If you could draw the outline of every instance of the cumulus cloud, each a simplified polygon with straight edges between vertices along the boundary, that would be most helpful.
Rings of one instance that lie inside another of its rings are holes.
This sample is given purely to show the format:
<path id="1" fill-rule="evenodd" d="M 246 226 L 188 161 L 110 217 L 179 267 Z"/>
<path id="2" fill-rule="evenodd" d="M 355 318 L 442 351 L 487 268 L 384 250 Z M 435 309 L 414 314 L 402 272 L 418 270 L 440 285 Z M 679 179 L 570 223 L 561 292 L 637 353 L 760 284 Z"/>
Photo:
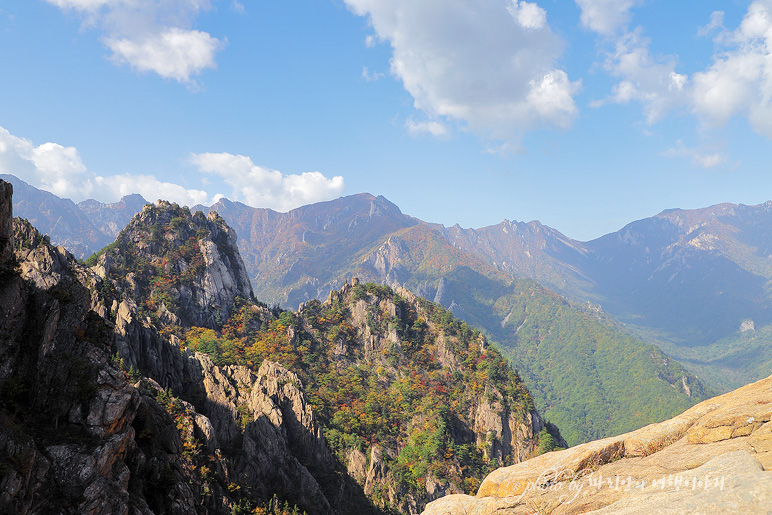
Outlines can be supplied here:
<path id="1" fill-rule="evenodd" d="M 191 76 L 200 74 L 205 68 L 215 68 L 214 53 L 223 46 L 221 41 L 204 32 L 193 30 L 183 30 L 176 27 L 162 33 L 150 35 L 141 40 L 135 40 L 128 38 L 116 39 L 106 38 L 105 43 L 113 52 L 113 58 L 119 61 L 124 62 L 143 72 L 152 71 L 165 78 L 169 78 L 182 82 L 189 82 Z"/>
<path id="2" fill-rule="evenodd" d="M 455 121 L 486 137 L 502 140 L 517 139 L 524 132 L 539 126 L 567 127 L 575 117 L 577 112 L 573 97 L 580 83 L 571 81 L 557 63 L 563 51 L 563 43 L 548 25 L 546 11 L 534 2 L 511 0 L 488 0 L 477 2 L 458 0 L 344 0 L 354 14 L 367 17 L 378 39 L 389 43 L 392 49 L 391 70 L 414 99 L 414 106 L 432 120 L 444 119 Z"/>
<path id="3" fill-rule="evenodd" d="M 677 59 L 673 56 L 653 56 L 649 50 L 650 40 L 643 36 L 643 28 L 629 29 L 631 18 L 630 10 L 641 2 L 639 0 L 575 0 L 581 11 L 580 19 L 583 26 L 602 37 L 602 43 L 607 49 L 603 51 L 603 68 L 619 81 L 612 87 L 612 93 L 605 98 L 591 102 L 591 107 L 599 107 L 608 103 L 624 103 L 637 102 L 641 104 L 648 124 L 653 124 L 659 121 L 675 108 L 681 105 L 688 99 L 687 92 L 688 76 L 676 72 Z"/>
<path id="4" fill-rule="evenodd" d="M 187 85 L 195 87 L 194 77 L 207 69 L 216 67 L 215 55 L 225 46 L 225 40 L 218 39 L 205 32 L 192 29 L 192 23 L 200 11 L 212 8 L 209 0 L 45 0 L 63 10 L 76 13 L 81 17 L 85 26 L 99 28 L 103 34 L 102 42 L 112 51 L 111 59 L 115 62 L 124 63 L 141 72 L 153 72 L 165 78 L 176 80 Z M 233 8 L 237 9 L 240 4 L 234 1 Z"/>
<path id="5" fill-rule="evenodd" d="M 659 121 L 676 107 L 688 101 L 688 76 L 675 72 L 677 61 L 674 56 L 654 57 L 648 49 L 650 41 L 642 35 L 641 28 L 625 33 L 618 38 L 612 51 L 606 54 L 604 68 L 620 81 L 612 88 L 612 94 L 604 100 L 593 103 L 596 107 L 608 102 L 619 103 L 638 102 L 642 105 L 648 125 Z"/>
<path id="6" fill-rule="evenodd" d="M 506 8 L 521 27 L 529 29 L 539 29 L 544 28 L 547 24 L 547 20 L 546 11 L 536 4 L 523 1 L 515 2 Z"/>
<path id="7" fill-rule="evenodd" d="M 754 130 L 768 138 L 772 138 L 772 0 L 759 0 L 751 3 L 739 27 L 734 31 L 722 33 L 716 40 L 724 45 L 723 51 L 716 54 L 711 65 L 705 71 L 694 74 L 694 111 L 706 123 L 712 125 L 725 124 L 732 116 L 741 115 L 746 116 Z"/>
<path id="8" fill-rule="evenodd" d="M 290 175 L 256 165 L 248 156 L 225 153 L 201 153 L 191 155 L 190 160 L 201 172 L 220 176 L 232 189 L 234 199 L 256 207 L 266 207 L 282 211 L 286 211 L 307 204 L 331 199 L 340 196 L 344 190 L 344 178 L 338 175 L 330 179 L 317 171 Z"/>
<path id="9" fill-rule="evenodd" d="M 83 162 L 77 149 L 50 142 L 37 145 L 26 139 L 11 134 L 7 129 L 0 127 L 0 174 L 11 174 L 36 187 L 77 202 L 89 198 L 95 198 L 104 202 L 114 202 L 126 195 L 138 193 L 148 200 L 164 199 L 183 205 L 212 204 L 224 196 L 221 192 L 211 196 L 207 191 L 189 188 L 148 175 L 120 174 L 101 176 L 89 171 Z M 297 174 L 286 174 L 255 165 L 249 157 L 223 153 L 192 154 L 190 160 L 203 174 L 219 176 L 231 190 L 228 197 L 255 207 L 266 207 L 284 211 L 307 204 L 339 197 L 344 191 L 344 179 L 339 176 L 328 178 L 316 171 Z"/>
<path id="10" fill-rule="evenodd" d="M 148 200 L 165 199 L 185 205 L 193 205 L 199 203 L 210 203 L 213 199 L 204 191 L 185 188 L 177 184 L 161 181 L 150 175 L 133 175 L 125 174 L 102 177 L 88 171 L 75 147 L 66 147 L 56 143 L 49 142 L 36 146 L 30 141 L 12 134 L 6 129 L 0 126 L 0 173 L 15 175 L 31 185 L 63 197 L 77 201 L 93 198 L 110 202 L 119 200 L 123 196 L 133 193 L 139 193 Z"/>
<path id="11" fill-rule="evenodd" d="M 76 148 L 63 146 L 56 143 L 49 142 L 36 146 L 28 140 L 13 135 L 6 129 L 0 126 L 0 170 L 4 173 L 11 174 L 28 179 L 30 183 L 60 196 L 75 198 L 84 198 L 94 190 L 93 178 L 87 175 L 86 168 L 82 161 Z"/>

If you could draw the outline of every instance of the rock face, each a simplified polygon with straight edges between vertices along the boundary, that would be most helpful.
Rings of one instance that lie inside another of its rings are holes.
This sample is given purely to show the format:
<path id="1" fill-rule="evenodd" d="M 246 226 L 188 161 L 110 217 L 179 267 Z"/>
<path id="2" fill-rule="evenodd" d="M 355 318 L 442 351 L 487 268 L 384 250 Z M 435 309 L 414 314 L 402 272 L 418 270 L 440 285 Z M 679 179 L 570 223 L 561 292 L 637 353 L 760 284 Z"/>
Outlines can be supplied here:
<path id="1" fill-rule="evenodd" d="M 13 257 L 13 244 L 12 239 L 13 225 L 12 202 L 12 197 L 13 189 L 12 185 L 4 181 L 0 181 L 0 206 L 2 209 L 0 212 L 0 264 L 5 264 L 11 261 Z"/>
<path id="2" fill-rule="evenodd" d="M 135 446 L 135 432 L 131 424 L 140 405 L 140 394 L 127 383 L 122 372 L 110 366 L 109 330 L 102 319 L 90 310 L 91 296 L 88 274 L 77 268 L 72 255 L 45 243 L 42 237 L 27 224 L 17 224 L 15 235 L 10 232 L 10 187 L 0 180 L 0 191 L 8 194 L 0 196 L 0 238 L 19 250 L 10 260 L 18 260 L 20 272 L 5 270 L 0 279 L 0 420 L 0 456 L 3 472 L 0 482 L 0 513 L 128 513 L 129 483 Z M 9 259 L 4 252 L 4 264 Z"/>
<path id="3" fill-rule="evenodd" d="M 236 234 L 215 211 L 205 217 L 200 211 L 193 216 L 188 209 L 159 200 L 156 205 L 147 205 L 134 217 L 112 245 L 97 259 L 102 277 L 111 279 L 118 293 L 126 293 L 141 307 L 155 317 L 165 319 L 166 324 L 209 327 L 217 327 L 227 319 L 237 298 L 252 300 L 253 294 L 247 273 L 237 248 Z"/>
<path id="4" fill-rule="evenodd" d="M 642 506 L 650 513 L 766 513 L 772 501 L 772 405 L 772 376 L 699 404 L 675 418 L 622 435 L 543 455 L 516 465 L 496 470 L 485 479 L 476 496 L 451 495 L 427 505 L 424 515 L 477 514 L 575 513 L 622 514 L 641 513 Z"/>

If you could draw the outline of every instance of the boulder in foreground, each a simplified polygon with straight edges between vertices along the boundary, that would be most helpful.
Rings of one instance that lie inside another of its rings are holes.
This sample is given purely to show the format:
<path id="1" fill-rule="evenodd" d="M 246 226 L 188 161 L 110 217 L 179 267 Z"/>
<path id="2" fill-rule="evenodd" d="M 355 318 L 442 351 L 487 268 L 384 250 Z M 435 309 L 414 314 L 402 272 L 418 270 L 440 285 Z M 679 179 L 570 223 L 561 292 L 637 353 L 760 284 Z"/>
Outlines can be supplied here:
<path id="1" fill-rule="evenodd" d="M 494 471 L 482 483 L 476 496 L 450 495 L 429 504 L 423 515 L 468 515 L 544 513 L 561 514 L 588 513 L 606 514 L 655 513 L 768 513 L 772 501 L 772 376 L 734 391 L 703 402 L 672 419 L 619 436 L 591 442 L 561 451 L 549 453 L 521 463 Z"/>

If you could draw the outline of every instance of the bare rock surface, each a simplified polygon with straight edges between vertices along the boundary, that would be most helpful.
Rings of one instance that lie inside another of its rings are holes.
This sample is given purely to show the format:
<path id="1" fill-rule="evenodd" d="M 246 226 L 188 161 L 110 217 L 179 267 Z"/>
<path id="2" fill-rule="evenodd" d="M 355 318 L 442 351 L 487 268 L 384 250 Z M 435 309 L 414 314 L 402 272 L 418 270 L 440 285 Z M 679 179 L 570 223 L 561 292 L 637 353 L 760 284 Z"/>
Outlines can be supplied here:
<path id="1" fill-rule="evenodd" d="M 544 513 L 562 514 L 583 513 L 615 514 L 658 513 L 768 513 L 772 502 L 772 377 L 765 379 L 698 404 L 675 418 L 615 437 L 587 443 L 561 451 L 548 453 L 512 466 L 496 470 L 483 481 L 476 496 L 451 495 L 430 503 L 423 513 L 427 515 L 463 514 L 468 515 Z"/>
<path id="2" fill-rule="evenodd" d="M 0 181 L 0 264 L 9 262 L 13 257 L 14 252 L 12 240 L 13 228 L 12 198 L 13 188 L 11 184 L 4 181 Z"/>

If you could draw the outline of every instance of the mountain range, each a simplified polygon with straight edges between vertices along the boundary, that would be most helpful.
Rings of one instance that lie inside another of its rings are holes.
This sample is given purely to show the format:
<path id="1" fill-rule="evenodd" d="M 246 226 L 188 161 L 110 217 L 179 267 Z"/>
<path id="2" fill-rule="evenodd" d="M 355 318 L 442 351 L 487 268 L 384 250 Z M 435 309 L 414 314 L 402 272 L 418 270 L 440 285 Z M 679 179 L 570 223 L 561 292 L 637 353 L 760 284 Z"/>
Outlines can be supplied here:
<path id="1" fill-rule="evenodd" d="M 457 310 L 499 295 L 490 312 L 514 329 L 515 341 L 496 344 L 439 305 L 421 298 L 404 288 L 350 280 L 324 300 L 310 299 L 293 312 L 257 302 L 232 229 L 216 211 L 205 215 L 165 201 L 143 206 L 111 243 L 83 262 L 36 230 L 29 221 L 11 216 L 11 185 L 0 181 L 0 374 L 0 511 L 11 513 L 274 513 L 278 515 L 344 513 L 461 513 L 493 510 L 504 513 L 561 512 L 637 513 L 643 503 L 653 509 L 756 512 L 769 504 L 770 408 L 770 378 L 697 405 L 668 421 L 567 449 L 558 427 L 543 420 L 520 376 L 505 361 L 496 346 L 532 368 L 553 371 L 551 398 L 580 423 L 590 422 L 598 402 L 608 415 L 615 391 L 627 395 L 631 410 L 656 410 L 658 404 L 643 405 L 647 382 L 655 387 L 678 378 L 693 404 L 698 386 L 667 357 L 657 371 L 671 376 L 655 378 L 643 364 L 657 356 L 639 340 L 625 341 L 600 312 L 578 313 L 565 299 L 527 278 L 503 285 L 465 265 L 442 268 L 438 291 L 458 299 Z M 578 388 L 586 419 L 561 394 Z M 675 405 L 665 392 L 658 392 L 659 418 Z M 467 316 L 484 316 L 484 310 L 472 309 Z M 622 490 L 607 481 L 623 478 Z M 474 290 L 458 290 L 458 284 L 476 285 Z M 623 361 L 608 361 L 616 352 Z"/>
<path id="2" fill-rule="evenodd" d="M 217 211 L 239 235 L 239 247 L 257 297 L 267 303 L 293 308 L 305 301 L 326 296 L 352 278 L 404 287 L 449 309 L 455 315 L 486 332 L 519 369 L 544 416 L 558 424 L 569 444 L 615 434 L 670 416 L 706 397 L 712 389 L 723 391 L 767 375 L 772 363 L 769 291 L 772 206 L 721 205 L 699 210 L 670 210 L 589 242 L 578 242 L 538 222 L 504 222 L 480 229 L 448 228 L 407 216 L 384 197 L 360 194 L 280 213 L 222 199 L 212 207 L 194 206 L 193 210 Z M 96 251 L 144 199 L 130 195 L 114 205 L 88 201 L 75 204 L 11 180 L 20 193 L 14 207 L 21 216 L 32 218 L 56 242 L 80 249 L 80 258 Z M 79 220 L 87 213 L 89 222 L 78 232 Z M 645 395 L 632 394 L 646 384 Z M 639 406 L 630 407 L 629 398 L 638 399 Z M 591 403 L 578 402 L 585 394 Z"/>

